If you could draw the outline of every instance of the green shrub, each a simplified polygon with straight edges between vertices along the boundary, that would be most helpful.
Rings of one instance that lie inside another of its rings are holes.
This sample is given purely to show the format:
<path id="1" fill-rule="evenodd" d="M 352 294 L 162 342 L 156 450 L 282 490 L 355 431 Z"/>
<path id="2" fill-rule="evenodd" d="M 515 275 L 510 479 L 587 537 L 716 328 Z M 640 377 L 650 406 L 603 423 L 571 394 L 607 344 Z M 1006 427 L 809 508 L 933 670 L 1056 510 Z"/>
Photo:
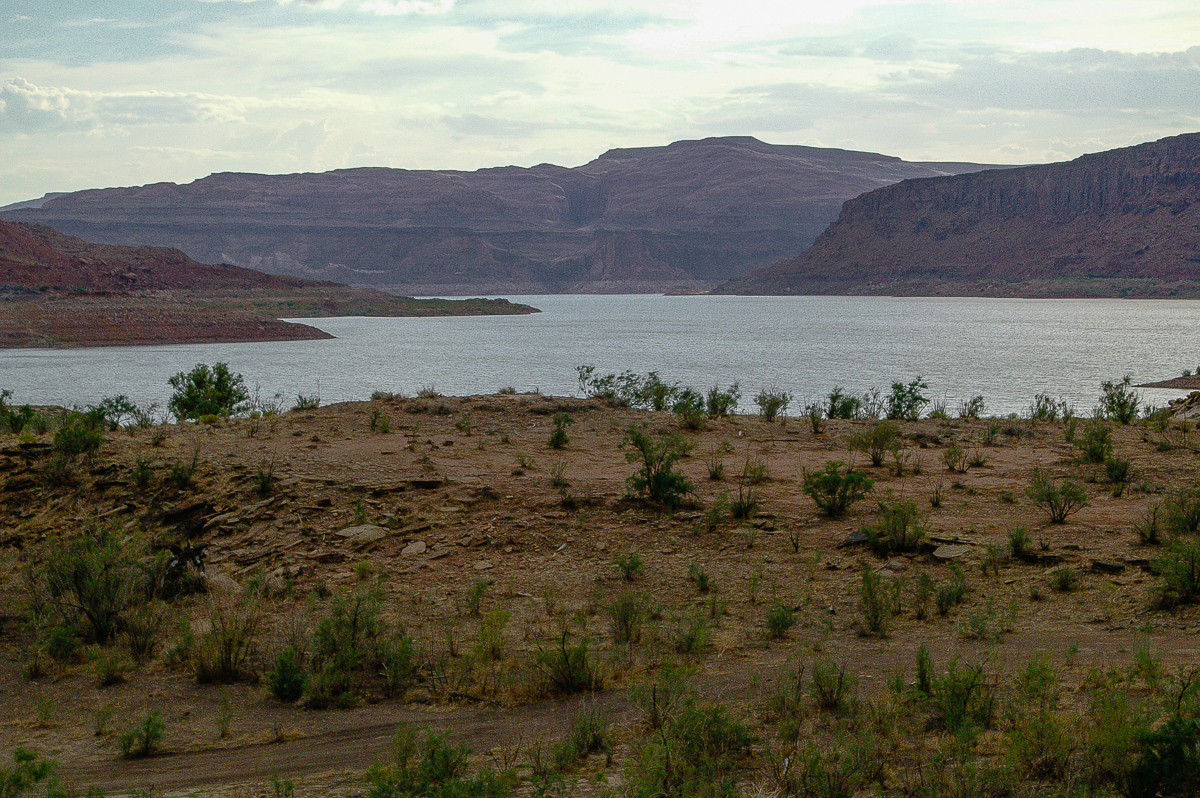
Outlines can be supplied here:
<path id="1" fill-rule="evenodd" d="M 1179 537 L 1172 541 L 1165 552 L 1152 563 L 1153 571 L 1162 580 L 1157 590 L 1159 604 L 1164 607 L 1171 607 L 1183 604 L 1196 602 L 1200 595 L 1200 540 L 1194 537 Z"/>
<path id="2" fill-rule="evenodd" d="M 1131 464 L 1129 460 L 1113 457 L 1109 457 L 1105 462 L 1105 473 L 1108 480 L 1114 484 L 1123 484 L 1129 481 Z"/>
<path id="3" fill-rule="evenodd" d="M 574 768 L 591 754 L 612 752 L 612 741 L 608 721 L 596 709 L 585 712 L 578 712 L 572 716 L 569 730 L 566 738 L 552 746 L 551 755 L 554 770 L 560 772 Z"/>
<path id="4" fill-rule="evenodd" d="M 888 419 L 914 421 L 918 419 L 923 408 L 930 402 L 921 392 L 929 387 L 918 374 L 909 384 L 893 383 L 891 387 L 891 392 L 886 399 L 886 413 Z"/>
<path id="5" fill-rule="evenodd" d="M 228 416 L 234 414 L 242 404 L 249 400 L 249 394 L 243 383 L 242 375 L 230 373 L 227 363 L 218 363 L 211 367 L 205 364 L 198 364 L 190 373 L 180 372 L 168 380 L 174 392 L 168 403 L 169 410 L 179 419 L 198 419 L 205 415 Z"/>
<path id="6" fill-rule="evenodd" d="M 257 631 L 262 618 L 255 608 L 245 603 L 214 601 L 209 612 L 210 629 L 199 637 L 192 652 L 192 667 L 197 682 L 202 684 L 211 683 L 228 684 L 249 676 L 249 664 L 254 651 Z"/>
<path id="7" fill-rule="evenodd" d="M 1163 526 L 1172 536 L 1195 535 L 1200 531 L 1200 488 L 1193 487 L 1179 489 L 1170 495 L 1161 505 L 1161 513 Z"/>
<path id="8" fill-rule="evenodd" d="M 704 397 L 692 389 L 688 388 L 680 391 L 672 407 L 672 411 L 679 419 L 682 426 L 690 430 L 704 430 L 708 416 Z"/>
<path id="9" fill-rule="evenodd" d="M 1055 400 L 1045 393 L 1037 393 L 1028 411 L 1029 420 L 1051 422 L 1069 416 L 1069 408 L 1065 400 Z"/>
<path id="10" fill-rule="evenodd" d="M 69 543 L 64 550 L 48 560 L 42 568 L 30 568 L 26 575 L 34 614 L 49 614 L 65 627 L 83 628 L 87 638 L 103 646 L 108 644 L 124 626 L 126 612 L 141 599 L 143 585 L 138 564 L 120 543 L 111 529 L 101 527 L 86 532 Z"/>
<path id="11" fill-rule="evenodd" d="M 631 445 L 634 450 L 626 453 L 627 460 L 632 463 L 640 463 L 640 468 L 626 480 L 633 492 L 673 510 L 681 504 L 686 496 L 694 493 L 694 487 L 688 478 L 674 469 L 675 463 L 687 452 L 688 446 L 675 436 L 667 436 L 657 441 L 643 430 L 631 425 L 626 432 L 621 446 Z"/>
<path id="12" fill-rule="evenodd" d="M 1103 420 L 1096 418 L 1088 421 L 1084 427 L 1082 437 L 1078 437 L 1073 441 L 1075 446 L 1081 450 L 1081 459 L 1088 463 L 1103 463 L 1112 456 L 1113 451 L 1112 436 L 1112 430 Z"/>
<path id="13" fill-rule="evenodd" d="M 811 689 L 818 706 L 822 711 L 840 712 L 853 697 L 857 687 L 857 680 L 844 663 L 840 665 L 830 660 L 818 660 L 813 663 Z"/>
<path id="14" fill-rule="evenodd" d="M 709 418 L 717 418 L 726 417 L 736 410 L 737 404 L 740 397 L 740 388 L 738 383 L 734 382 L 729 389 L 722 391 L 717 385 L 710 388 L 706 395 L 705 408 Z"/>
<path id="15" fill-rule="evenodd" d="M 638 642 L 641 637 L 641 627 L 647 611 L 648 600 L 647 595 L 630 590 L 623 590 L 608 608 L 611 634 L 613 644 L 624 645 Z"/>
<path id="16" fill-rule="evenodd" d="M 965 473 L 968 468 L 968 456 L 964 449 L 956 444 L 951 444 L 942 451 L 942 459 L 948 470 L 960 473 Z"/>
<path id="17" fill-rule="evenodd" d="M 293 703 L 299 700 L 303 694 L 307 683 L 307 673 L 304 666 L 303 656 L 289 645 L 276 654 L 273 668 L 267 673 L 267 684 L 272 694 L 281 701 Z"/>
<path id="18" fill-rule="evenodd" d="M 782 639 L 796 622 L 794 611 L 794 607 L 777 598 L 766 610 L 765 620 L 768 637 L 772 639 Z"/>
<path id="19" fill-rule="evenodd" d="M 67 458 L 72 458 L 83 455 L 89 456 L 101 447 L 105 439 L 101 423 L 95 418 L 79 412 L 68 412 L 55 433 L 53 443 L 53 452 Z"/>
<path id="20" fill-rule="evenodd" d="M 830 517 L 839 517 L 853 504 L 861 499 L 874 488 L 874 482 L 864 473 L 849 468 L 842 474 L 843 463 L 829 460 L 821 471 L 803 470 L 803 478 L 802 489 L 803 493 L 813 499 L 817 506 Z"/>
<path id="21" fill-rule="evenodd" d="M 1039 468 L 1034 470 L 1026 495 L 1035 503 L 1043 507 L 1048 513 L 1052 523 L 1064 523 L 1067 516 L 1087 506 L 1087 494 L 1083 487 L 1073 480 L 1067 479 L 1059 483 Z"/>
<path id="22" fill-rule="evenodd" d="M 385 625 L 382 616 L 382 590 L 377 584 L 361 586 L 351 592 L 343 592 L 335 596 L 326 615 L 319 622 L 313 636 L 313 652 L 314 671 L 323 669 L 329 673 L 359 673 L 375 663 L 378 652 L 377 645 L 384 639 Z"/>
<path id="23" fill-rule="evenodd" d="M 1011 554 L 1014 558 L 1025 561 L 1033 561 L 1037 559 L 1037 555 L 1033 550 L 1033 540 L 1028 530 L 1023 526 L 1018 526 L 1009 532 L 1009 545 Z"/>
<path id="24" fill-rule="evenodd" d="M 985 411 L 985 401 L 983 395 L 977 395 L 965 401 L 960 405 L 958 413 L 960 418 L 975 419 L 982 417 Z"/>
<path id="25" fill-rule="evenodd" d="M 150 756 L 159 750 L 165 733 L 165 723 L 159 710 L 153 710 L 146 715 L 135 725 L 118 737 L 118 747 L 123 757 L 143 757 Z"/>
<path id="26" fill-rule="evenodd" d="M 791 400 L 790 394 L 781 390 L 773 389 L 764 389 L 756 396 L 754 400 L 759 409 L 760 415 L 765 422 L 772 422 L 780 415 L 784 414 Z"/>
<path id="27" fill-rule="evenodd" d="M 1078 588 L 1078 575 L 1071 569 L 1067 567 L 1060 567 L 1055 569 L 1051 573 L 1051 585 L 1056 591 L 1063 592 L 1072 592 Z"/>
<path id="28" fill-rule="evenodd" d="M 452 746 L 444 735 L 428 731 L 418 743 L 416 731 L 402 724 L 397 730 L 392 746 L 390 763 L 375 763 L 367 772 L 367 798 L 502 798 L 511 792 L 516 783 L 516 777 L 510 769 L 497 773 L 487 768 L 474 777 L 467 777 L 469 749 L 464 746 Z"/>
<path id="29" fill-rule="evenodd" d="M 1119 382 L 1107 381 L 1101 384 L 1100 408 L 1105 416 L 1125 426 L 1137 418 L 1141 401 L 1141 395 L 1132 388 L 1132 380 L 1131 375 L 1127 375 Z"/>
<path id="30" fill-rule="evenodd" d="M 13 765 L 8 768 L 0 768 L 0 798 L 19 798 L 32 794 L 36 786 L 46 781 L 44 789 L 47 796 L 58 796 L 67 794 L 57 782 L 53 775 L 58 763 L 53 760 L 39 760 L 37 754 L 24 748 L 17 748 L 13 754 Z"/>
<path id="31" fill-rule="evenodd" d="M 570 630 L 564 627 L 553 648 L 539 650 L 536 656 L 537 665 L 550 681 L 556 691 L 565 694 L 571 694 L 599 689 L 601 682 L 600 675 L 591 658 L 587 639 L 583 638 L 573 645 L 570 641 Z"/>
<path id="32" fill-rule="evenodd" d="M 388 415 L 380 409 L 376 408 L 372 412 L 370 419 L 369 426 L 370 431 L 374 433 L 385 434 L 390 433 L 390 419 Z"/>
<path id="33" fill-rule="evenodd" d="M 898 451 L 902 442 L 900 431 L 898 425 L 890 421 L 882 421 L 869 426 L 849 438 L 849 447 L 853 450 L 859 450 L 869 455 L 873 466 L 877 467 L 881 466 L 886 455 L 890 452 Z"/>
<path id="34" fill-rule="evenodd" d="M 711 588 L 711 579 L 709 575 L 702 566 L 696 563 L 689 564 L 687 579 L 690 583 L 694 585 L 699 593 L 708 593 Z"/>
<path id="35" fill-rule="evenodd" d="M 566 427 L 574 423 L 574 419 L 567 413 L 558 413 L 553 416 L 552 421 L 554 428 L 551 434 L 548 442 L 548 446 L 553 449 L 561 449 L 565 447 L 569 444 L 569 438 Z"/>
<path id="36" fill-rule="evenodd" d="M 827 417 L 831 419 L 851 419 L 858 418 L 862 411 L 862 402 L 860 398 L 843 393 L 842 388 L 835 386 L 828 398 L 825 407 Z"/>
<path id="37" fill-rule="evenodd" d="M 965 599 L 967 588 L 965 571 L 956 565 L 951 567 L 951 572 L 949 581 L 938 588 L 936 596 L 936 604 L 939 614 L 943 616 L 947 615 L 952 608 L 962 603 Z"/>
<path id="38" fill-rule="evenodd" d="M 633 581 L 643 574 L 644 566 L 644 561 L 637 552 L 628 553 L 617 555 L 614 559 L 614 564 L 624 580 L 629 581 Z"/>
<path id="39" fill-rule="evenodd" d="M 1142 752 L 1128 775 L 1127 794 L 1132 798 L 1154 798 L 1158 796 L 1195 796 L 1200 794 L 1200 721 L 1175 715 L 1169 718 L 1164 725 L 1156 730 L 1143 733 L 1138 738 Z"/>
<path id="40" fill-rule="evenodd" d="M 995 682 L 987 678 L 982 664 L 968 665 L 960 669 L 960 660 L 955 656 L 949 661 L 945 673 L 932 679 L 928 703 L 934 724 L 953 733 L 958 733 L 966 730 L 991 728 L 995 721 L 998 699 Z"/>
<path id="41" fill-rule="evenodd" d="M 894 595 L 884 584 L 883 578 L 864 562 L 861 568 L 860 600 L 859 605 L 867 627 L 862 632 L 886 638 L 891 621 Z"/>
<path id="42" fill-rule="evenodd" d="M 390 696 L 401 696 L 416 681 L 417 671 L 416 649 L 413 638 L 405 633 L 403 629 L 398 629 L 390 636 L 384 639 L 378 646 L 378 655 L 385 679 L 385 691 Z M 491 650 L 496 650 L 496 643 L 489 640 L 488 645 Z"/>
<path id="43" fill-rule="evenodd" d="M 865 529 L 869 545 L 880 555 L 895 551 L 908 552 L 918 550 L 928 530 L 928 520 L 913 500 L 889 498 L 879 502 L 877 519 L 874 525 Z"/>

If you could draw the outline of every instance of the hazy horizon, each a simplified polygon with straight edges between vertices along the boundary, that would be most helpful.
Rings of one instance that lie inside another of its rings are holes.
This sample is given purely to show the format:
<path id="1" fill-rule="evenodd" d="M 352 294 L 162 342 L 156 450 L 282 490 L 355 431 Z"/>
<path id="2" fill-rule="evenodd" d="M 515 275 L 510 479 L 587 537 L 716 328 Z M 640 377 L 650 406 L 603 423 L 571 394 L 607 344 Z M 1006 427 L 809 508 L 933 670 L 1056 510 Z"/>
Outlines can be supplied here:
<path id="1" fill-rule="evenodd" d="M 768 142 L 873 151 L 910 160 L 1009 164 L 1057 161 L 1200 129 L 1200 15 L 1184 0 L 1152 0 L 1134 7 L 1108 0 L 1035 2 L 851 0 L 845 3 L 693 0 L 582 0 L 568 4 L 537 0 L 184 0 L 178 3 L 44 0 L 5 3 L 6 34 L 0 45 L 0 205 L 89 188 L 192 181 L 216 172 L 294 173 L 360 166 L 471 170 L 495 165 L 583 164 L 606 150 L 725 135 L 751 135 Z"/>

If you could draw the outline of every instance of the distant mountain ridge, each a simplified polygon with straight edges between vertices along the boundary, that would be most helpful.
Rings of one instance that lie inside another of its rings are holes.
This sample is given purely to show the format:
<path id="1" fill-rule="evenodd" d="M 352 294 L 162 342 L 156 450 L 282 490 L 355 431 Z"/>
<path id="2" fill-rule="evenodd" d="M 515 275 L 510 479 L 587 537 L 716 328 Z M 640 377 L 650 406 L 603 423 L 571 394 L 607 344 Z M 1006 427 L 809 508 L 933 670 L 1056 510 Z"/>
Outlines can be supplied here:
<path id="1" fill-rule="evenodd" d="M 718 292 L 749 294 L 843 294 L 1045 296 L 1200 296 L 1200 132 L 1084 156 L 1069 162 L 904 181 L 866 193 L 845 203 L 837 220 L 803 253 L 720 286 Z"/>
<path id="2" fill-rule="evenodd" d="M 676 142 L 668 146 L 610 150 L 584 166 L 497 167 L 470 172 L 365 168 L 296 175 L 216 174 L 186 185 L 168 183 L 70 193 L 0 210 L 0 218 L 41 223 L 95 241 L 175 246 L 200 261 L 221 261 L 271 272 L 374 287 L 405 294 L 608 292 L 703 290 L 802 250 L 835 218 L 845 199 L 906 178 L 974 172 L 987 166 L 961 163 L 913 163 L 877 154 L 801 146 L 770 145 L 746 136 Z"/>

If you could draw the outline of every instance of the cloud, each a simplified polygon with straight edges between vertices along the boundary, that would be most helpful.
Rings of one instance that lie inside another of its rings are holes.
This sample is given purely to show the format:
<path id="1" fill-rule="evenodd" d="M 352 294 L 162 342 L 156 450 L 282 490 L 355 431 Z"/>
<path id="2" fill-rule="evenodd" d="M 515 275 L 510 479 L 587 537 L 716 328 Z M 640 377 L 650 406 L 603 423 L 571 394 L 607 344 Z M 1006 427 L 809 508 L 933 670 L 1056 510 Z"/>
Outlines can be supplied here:
<path id="1" fill-rule="evenodd" d="M 121 92 L 80 91 L 65 87 L 40 87 L 17 76 L 0 85 L 0 128 L 25 133 L 49 130 L 86 131 L 133 125 L 168 124 L 185 124 L 210 121 L 236 121 L 242 117 L 235 107 L 238 103 L 232 98 L 212 95 L 155 91 Z"/>

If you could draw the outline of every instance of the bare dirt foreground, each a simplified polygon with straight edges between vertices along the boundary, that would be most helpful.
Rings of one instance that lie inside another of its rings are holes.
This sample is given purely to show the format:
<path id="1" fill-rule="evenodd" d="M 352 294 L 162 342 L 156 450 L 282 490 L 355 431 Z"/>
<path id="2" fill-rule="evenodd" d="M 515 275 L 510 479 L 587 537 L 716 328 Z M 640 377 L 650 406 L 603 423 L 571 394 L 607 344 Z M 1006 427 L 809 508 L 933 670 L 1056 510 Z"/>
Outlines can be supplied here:
<path id="1" fill-rule="evenodd" d="M 1064 794 L 1086 782 L 1101 793 L 1124 790 L 1120 775 L 1103 776 L 1094 731 L 1098 696 L 1123 695 L 1133 707 L 1185 706 L 1196 653 L 1196 607 L 1159 608 L 1151 564 L 1167 547 L 1140 542 L 1149 509 L 1186 497 L 1197 481 L 1194 443 L 1180 424 L 1111 426 L 1113 456 L 1130 461 L 1127 483 L 1112 482 L 1104 465 L 1083 463 L 1062 422 L 950 419 L 901 422 L 903 474 L 891 453 L 878 468 L 847 442 L 879 422 L 829 420 L 818 435 L 805 418 L 772 423 L 747 415 L 710 420 L 703 431 L 683 431 L 675 416 L 539 395 L 383 398 L 267 417 L 111 431 L 99 452 L 62 470 L 49 454 L 51 435 L 0 435 L 0 712 L 0 752 L 26 747 L 60 762 L 59 776 L 79 789 L 277 796 L 287 779 L 299 794 L 363 794 L 366 768 L 387 758 L 398 723 L 446 731 L 473 750 L 472 769 L 515 767 L 517 793 L 643 794 L 655 740 L 670 738 L 666 693 L 691 685 L 703 705 L 718 704 L 752 736 L 708 758 L 735 763 L 698 786 L 670 756 L 662 794 L 947 794 L 951 783 L 976 785 L 955 794 Z M 107 529 L 147 574 L 165 573 L 165 545 L 206 544 L 206 591 L 169 597 L 151 647 L 134 657 L 139 620 L 120 626 L 109 645 L 76 645 L 42 621 L 28 622 L 33 583 L 87 530 Z M 693 499 L 673 513 L 629 497 L 626 429 L 643 423 L 655 442 L 677 433 L 693 448 L 676 466 L 696 485 Z M 875 480 L 874 492 L 839 518 L 828 518 L 801 489 L 805 474 L 833 460 L 853 462 Z M 316 676 L 329 621 L 358 595 L 366 654 L 339 687 Z M 929 526 L 914 550 L 880 553 L 845 541 L 878 521 L 879 500 L 913 502 Z M 981 665 L 980 691 L 997 699 L 991 718 L 959 726 L 940 703 L 954 656 L 957 670 Z M 1082 483 L 1088 504 L 1058 525 L 1025 494 L 1035 470 Z M 584 644 L 596 689 L 569 696 L 555 686 L 554 654 Z M 164 722 L 160 747 L 151 757 L 121 757 L 119 737 L 156 709 Z M 603 742 L 573 758 L 552 752 L 588 716 L 610 723 Z M 310 676 L 298 701 L 276 698 L 281 654 L 290 649 Z M 1031 709 L 1029 663 L 1039 656 L 1060 687 L 1043 716 Z M 216 673 L 209 657 L 225 624 L 244 631 L 232 668 Z M 1062 745 L 1023 755 L 1034 717 L 1051 717 Z M 821 688 L 830 667 L 858 680 L 838 707 Z M 818 760 L 845 776 L 848 793 L 797 773 Z M 863 592 L 872 576 L 886 595 L 880 635 Z M 547 447 L 556 414 L 571 415 L 566 448 Z M 927 645 L 936 677 L 924 695 L 916 654 Z M 1026 528 L 1029 550 L 1012 557 L 1011 532 Z M 730 517 L 738 498 L 758 505 L 748 519 Z M 937 596 L 965 579 L 961 604 Z M 958 446 L 962 471 L 948 467 L 944 453 Z M 399 639 L 411 642 L 410 659 L 395 656 Z M 851 757 L 851 739 L 874 747 Z M 381 619 L 369 620 L 374 595 Z"/>

